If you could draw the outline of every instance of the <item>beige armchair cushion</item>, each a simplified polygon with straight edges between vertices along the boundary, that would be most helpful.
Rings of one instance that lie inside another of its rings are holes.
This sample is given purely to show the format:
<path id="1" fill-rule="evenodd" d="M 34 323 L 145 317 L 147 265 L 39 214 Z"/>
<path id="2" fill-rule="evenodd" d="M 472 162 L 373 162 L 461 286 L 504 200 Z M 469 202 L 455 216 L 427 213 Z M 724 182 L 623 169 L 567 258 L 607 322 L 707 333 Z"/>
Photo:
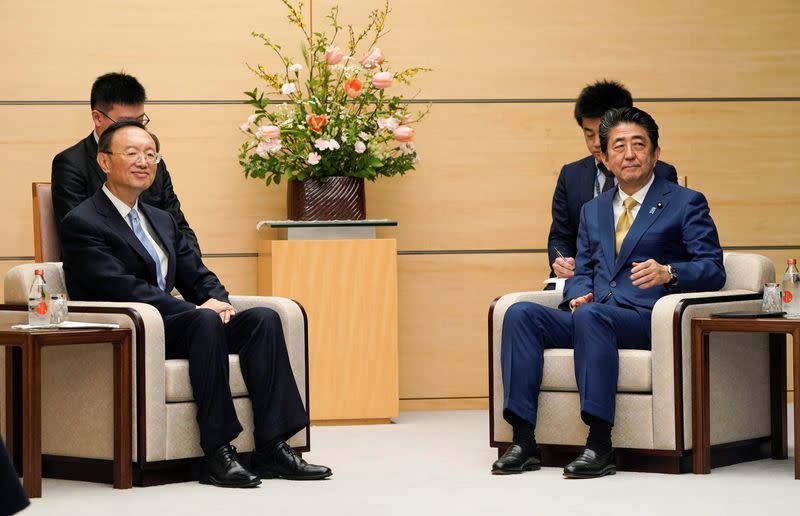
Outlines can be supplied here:
<path id="1" fill-rule="evenodd" d="M 652 376 L 651 355 L 650 351 L 642 350 L 619 350 L 619 374 L 617 392 L 650 392 L 652 388 Z M 574 370 L 573 349 L 548 349 L 544 351 L 545 362 L 541 390 L 568 391 L 577 391 L 577 385 Z"/>
<path id="2" fill-rule="evenodd" d="M 165 388 L 166 402 L 169 403 L 194 401 L 192 389 L 189 376 L 189 362 L 185 359 L 171 359 L 165 361 L 165 379 L 166 383 Z M 230 386 L 231 392 L 233 398 L 247 396 L 248 394 L 243 378 L 240 367 L 239 356 L 235 354 L 229 355 Z"/>

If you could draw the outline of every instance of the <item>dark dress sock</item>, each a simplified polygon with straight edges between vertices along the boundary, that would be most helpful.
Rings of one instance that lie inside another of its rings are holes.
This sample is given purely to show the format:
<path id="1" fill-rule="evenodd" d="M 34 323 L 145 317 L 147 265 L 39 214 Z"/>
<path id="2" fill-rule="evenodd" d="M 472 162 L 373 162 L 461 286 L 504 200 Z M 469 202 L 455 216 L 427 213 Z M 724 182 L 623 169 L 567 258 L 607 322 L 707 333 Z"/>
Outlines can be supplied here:
<path id="1" fill-rule="evenodd" d="M 526 453 L 538 453 L 535 437 L 535 426 L 512 413 L 509 414 L 512 416 L 510 422 L 512 426 L 513 434 L 512 442 L 522 447 Z"/>
<path id="2" fill-rule="evenodd" d="M 586 447 L 594 451 L 599 455 L 606 454 L 612 450 L 611 434 L 613 425 L 610 423 L 585 412 L 581 412 L 581 416 L 583 420 L 589 427 L 589 431 L 586 444 Z"/>

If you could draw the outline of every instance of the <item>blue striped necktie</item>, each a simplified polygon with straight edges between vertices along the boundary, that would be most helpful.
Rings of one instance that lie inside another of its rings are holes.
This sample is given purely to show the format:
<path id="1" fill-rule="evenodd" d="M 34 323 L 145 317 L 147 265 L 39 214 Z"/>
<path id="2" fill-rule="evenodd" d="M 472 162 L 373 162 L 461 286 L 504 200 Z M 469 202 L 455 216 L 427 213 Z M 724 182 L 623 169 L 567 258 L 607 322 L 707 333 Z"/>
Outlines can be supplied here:
<path id="1" fill-rule="evenodd" d="M 145 249 L 154 261 L 157 275 L 157 280 L 159 288 L 163 290 L 165 289 L 165 281 L 162 273 L 160 260 L 156 251 L 153 245 L 146 235 L 141 225 L 138 213 L 136 209 L 132 209 L 128 216 L 134 233 L 142 244 Z"/>

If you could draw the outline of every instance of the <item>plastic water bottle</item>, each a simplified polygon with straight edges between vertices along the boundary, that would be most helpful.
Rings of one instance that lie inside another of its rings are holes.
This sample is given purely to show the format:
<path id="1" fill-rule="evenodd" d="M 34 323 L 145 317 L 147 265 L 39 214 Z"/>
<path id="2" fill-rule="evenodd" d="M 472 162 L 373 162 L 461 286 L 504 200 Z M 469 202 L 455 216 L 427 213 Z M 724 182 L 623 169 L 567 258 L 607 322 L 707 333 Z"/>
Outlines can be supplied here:
<path id="1" fill-rule="evenodd" d="M 784 275 L 782 284 L 783 296 L 783 309 L 786 313 L 786 317 L 800 318 L 800 272 L 798 272 L 796 259 L 787 259 L 787 268 Z"/>
<path id="2" fill-rule="evenodd" d="M 50 312 L 48 304 L 49 299 L 46 290 L 46 284 L 43 276 L 44 272 L 42 269 L 35 269 L 35 277 L 30 289 L 28 298 L 29 316 L 29 324 L 32 326 L 42 326 L 50 324 Z"/>

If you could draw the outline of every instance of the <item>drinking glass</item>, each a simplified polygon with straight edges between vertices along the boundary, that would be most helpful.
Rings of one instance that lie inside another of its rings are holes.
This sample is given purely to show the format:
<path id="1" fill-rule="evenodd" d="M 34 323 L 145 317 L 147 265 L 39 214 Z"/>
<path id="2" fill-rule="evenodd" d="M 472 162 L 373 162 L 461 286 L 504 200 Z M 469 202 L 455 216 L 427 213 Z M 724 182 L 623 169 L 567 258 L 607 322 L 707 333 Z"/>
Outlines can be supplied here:
<path id="1" fill-rule="evenodd" d="M 51 295 L 50 302 L 51 324 L 57 324 L 66 321 L 68 315 L 67 298 L 66 294 L 60 293 Z"/>
<path id="2" fill-rule="evenodd" d="M 763 296 L 762 309 L 765 312 L 782 312 L 782 302 L 781 297 L 782 293 L 781 284 L 777 283 L 765 283 Z"/>

